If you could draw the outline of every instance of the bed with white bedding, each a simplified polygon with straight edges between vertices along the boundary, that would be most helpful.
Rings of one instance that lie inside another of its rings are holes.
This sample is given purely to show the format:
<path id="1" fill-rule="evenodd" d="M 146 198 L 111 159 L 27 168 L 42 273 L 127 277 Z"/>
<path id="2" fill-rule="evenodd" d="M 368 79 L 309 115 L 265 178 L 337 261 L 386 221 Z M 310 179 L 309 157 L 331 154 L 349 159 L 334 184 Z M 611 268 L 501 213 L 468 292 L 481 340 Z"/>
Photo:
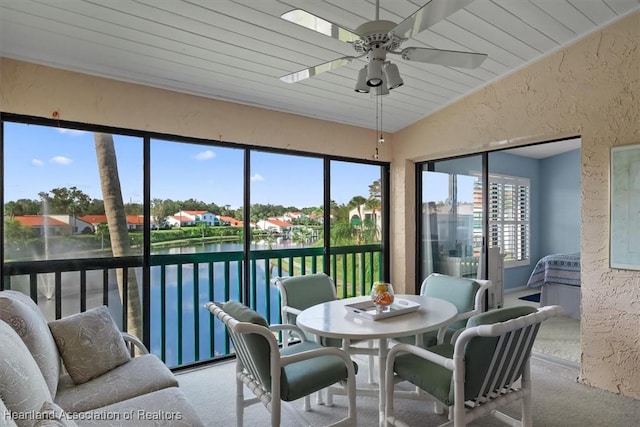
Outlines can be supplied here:
<path id="1" fill-rule="evenodd" d="M 580 253 L 572 254 L 559 254 L 547 255 L 539 260 L 531 274 L 527 286 L 533 288 L 540 288 L 541 294 L 540 305 L 559 305 L 563 307 L 565 315 L 575 318 L 580 318 L 580 287 L 581 283 L 580 270 Z"/>

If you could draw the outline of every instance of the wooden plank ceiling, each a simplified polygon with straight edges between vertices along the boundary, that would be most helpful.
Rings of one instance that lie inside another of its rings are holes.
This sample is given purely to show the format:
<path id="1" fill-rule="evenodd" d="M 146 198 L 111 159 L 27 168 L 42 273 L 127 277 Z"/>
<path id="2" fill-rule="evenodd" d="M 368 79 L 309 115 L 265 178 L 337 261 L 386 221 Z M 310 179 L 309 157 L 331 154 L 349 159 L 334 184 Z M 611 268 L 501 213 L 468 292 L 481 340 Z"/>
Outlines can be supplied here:
<path id="1" fill-rule="evenodd" d="M 369 128 L 375 128 L 376 97 L 353 91 L 358 72 L 365 64 L 364 58 L 332 71 L 292 84 L 281 82 L 280 76 L 344 56 L 356 55 L 352 46 L 283 20 L 280 14 L 299 8 L 351 30 L 375 18 L 376 0 L 0 0 L 0 55 L 105 77 Z M 414 46 L 487 53 L 489 58 L 478 68 L 471 70 L 405 61 L 398 56 L 388 57 L 399 69 L 405 84 L 383 97 L 382 127 L 386 131 L 397 131 L 518 68 L 568 44 L 629 13 L 640 10 L 640 0 L 477 0 L 403 43 L 402 47 Z M 398 23 L 418 10 L 428 0 L 380 0 L 380 18 Z"/>

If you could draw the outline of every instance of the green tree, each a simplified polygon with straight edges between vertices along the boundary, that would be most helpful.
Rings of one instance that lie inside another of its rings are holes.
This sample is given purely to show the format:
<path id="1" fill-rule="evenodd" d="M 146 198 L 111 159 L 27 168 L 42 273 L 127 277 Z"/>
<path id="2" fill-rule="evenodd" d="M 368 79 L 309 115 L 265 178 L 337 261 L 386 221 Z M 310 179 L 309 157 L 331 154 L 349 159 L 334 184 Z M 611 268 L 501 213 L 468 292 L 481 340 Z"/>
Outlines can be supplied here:
<path id="1" fill-rule="evenodd" d="M 204 241 L 204 239 L 207 235 L 207 230 L 208 232 L 209 227 L 208 223 L 204 221 L 198 221 L 196 224 L 199 229 L 201 234 L 201 237 Z"/>
<path id="2" fill-rule="evenodd" d="M 379 178 L 378 180 L 376 180 L 371 184 L 369 186 L 370 199 L 376 199 L 380 201 L 382 197 L 382 193 L 381 182 Z"/>
<path id="3" fill-rule="evenodd" d="M 377 221 L 377 213 L 380 209 L 380 200 L 373 198 L 369 198 L 365 203 L 365 208 L 372 211 L 372 221 L 363 223 L 366 230 L 366 233 L 372 242 L 380 240 L 380 234 Z"/>
<path id="4" fill-rule="evenodd" d="M 27 215 L 35 215 L 40 213 L 41 206 L 41 202 L 37 200 L 27 199 L 17 199 L 19 200 L 7 202 L 4 207 L 5 215 L 11 217 Z"/>
<path id="5" fill-rule="evenodd" d="M 262 220 L 272 217 L 278 217 L 282 215 L 289 210 L 282 205 L 262 204 L 253 204 L 251 207 L 251 220 L 256 222 Z"/>
<path id="6" fill-rule="evenodd" d="M 103 222 L 103 223 L 98 224 L 96 227 L 96 234 L 100 236 L 101 238 L 101 249 L 104 249 L 104 244 L 105 236 L 109 234 L 109 229 L 108 224 Z"/>
<path id="7" fill-rule="evenodd" d="M 91 198 L 81 190 L 74 186 L 69 188 L 65 187 L 54 188 L 49 192 L 40 192 L 39 195 L 43 201 L 48 203 L 49 213 L 54 214 L 66 214 L 74 216 L 79 216 L 84 214 L 91 204 Z"/>
<path id="8" fill-rule="evenodd" d="M 300 244 L 304 244 L 311 240 L 312 232 L 313 231 L 309 228 L 305 227 L 296 227 L 292 232 L 292 240 L 296 243 Z"/>
<path id="9" fill-rule="evenodd" d="M 129 202 L 124 205 L 124 207 L 126 215 L 141 215 L 143 211 L 143 205 L 139 203 Z"/>
<path id="10" fill-rule="evenodd" d="M 355 230 L 356 244 L 360 245 L 362 242 L 362 238 L 363 222 L 364 224 L 362 209 L 363 205 L 365 204 L 367 199 L 362 196 L 354 196 L 348 203 L 349 210 L 356 209 L 359 222 L 353 224 Z M 349 217 L 349 221 L 353 220 Z"/>
<path id="11" fill-rule="evenodd" d="M 28 239 L 36 237 L 36 233 L 34 229 L 28 226 L 23 226 L 18 220 L 11 218 L 6 218 L 4 225 L 4 236 L 6 241 L 10 243 L 19 243 L 23 242 Z"/>
<path id="12" fill-rule="evenodd" d="M 180 210 L 179 206 L 180 202 L 175 202 L 169 198 L 164 200 L 156 198 L 156 199 L 151 200 L 151 214 L 154 222 L 158 228 L 162 228 L 167 218 Z"/>
<path id="13" fill-rule="evenodd" d="M 99 199 L 92 199 L 85 213 L 87 215 L 104 215 L 105 211 L 104 204 L 103 200 Z"/>

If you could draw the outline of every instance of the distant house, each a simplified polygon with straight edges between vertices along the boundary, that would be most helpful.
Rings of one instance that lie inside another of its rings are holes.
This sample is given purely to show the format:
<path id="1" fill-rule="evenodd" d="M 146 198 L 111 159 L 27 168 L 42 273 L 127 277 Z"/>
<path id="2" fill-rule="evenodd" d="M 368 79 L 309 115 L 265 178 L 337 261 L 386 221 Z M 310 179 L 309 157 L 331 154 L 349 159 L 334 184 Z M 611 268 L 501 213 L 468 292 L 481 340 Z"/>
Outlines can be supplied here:
<path id="1" fill-rule="evenodd" d="M 221 215 L 219 217 L 221 224 L 221 225 L 225 225 L 241 227 L 243 226 L 243 221 L 237 219 L 229 216 L 225 216 Z"/>
<path id="2" fill-rule="evenodd" d="M 303 219 L 307 217 L 307 215 L 300 211 L 295 211 L 297 212 L 289 212 L 285 213 L 281 219 L 284 221 L 289 222 L 300 219 Z"/>
<path id="3" fill-rule="evenodd" d="M 278 233 L 285 233 L 291 231 L 293 225 L 290 223 L 277 218 L 272 217 L 265 220 L 259 220 L 257 223 L 258 228 L 263 230 L 267 230 L 274 231 Z"/>
<path id="4" fill-rule="evenodd" d="M 203 222 L 210 226 L 216 226 L 221 225 L 220 216 L 206 211 L 184 210 L 186 211 L 181 210 L 166 219 L 166 222 L 173 227 L 193 226 L 199 223 Z"/>
<path id="5" fill-rule="evenodd" d="M 381 230 L 382 224 L 382 215 L 380 206 L 375 207 L 375 209 L 368 208 L 363 204 L 349 211 L 349 219 L 352 225 L 359 225 L 363 224 L 370 225 L 376 225 L 377 230 Z"/>
<path id="6" fill-rule="evenodd" d="M 142 215 L 126 215 L 127 225 L 127 229 L 131 231 L 139 230 L 143 230 L 144 224 L 144 220 Z M 92 231 L 95 232 L 97 226 L 103 223 L 107 224 L 107 219 L 106 215 L 87 215 L 80 217 L 80 219 L 92 225 Z M 151 222 L 152 226 L 154 222 L 152 218 Z"/>
<path id="7" fill-rule="evenodd" d="M 92 231 L 92 225 L 84 220 L 68 215 L 27 215 L 23 216 L 18 216 L 14 217 L 21 225 L 30 227 L 37 231 L 38 235 L 43 236 L 46 234 L 51 235 L 74 234 L 82 234 Z"/>
<path id="8" fill-rule="evenodd" d="M 324 223 L 324 215 L 322 214 L 311 214 L 307 217 L 312 221 L 318 223 Z"/>

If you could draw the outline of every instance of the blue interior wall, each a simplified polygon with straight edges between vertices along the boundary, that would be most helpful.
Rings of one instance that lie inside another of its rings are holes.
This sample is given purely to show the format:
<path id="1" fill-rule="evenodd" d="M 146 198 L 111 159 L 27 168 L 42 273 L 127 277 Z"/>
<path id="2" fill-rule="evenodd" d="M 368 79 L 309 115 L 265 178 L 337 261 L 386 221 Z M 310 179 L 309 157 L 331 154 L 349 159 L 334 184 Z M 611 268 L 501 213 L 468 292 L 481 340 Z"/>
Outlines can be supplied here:
<path id="1" fill-rule="evenodd" d="M 530 247 L 531 265 L 515 267 L 505 269 L 504 280 L 505 289 L 524 287 L 537 261 L 547 254 L 579 252 L 580 248 L 581 188 L 581 174 L 580 149 L 539 160 L 502 152 L 489 152 L 489 172 L 499 174 L 528 178 L 530 182 Z M 472 171 L 481 171 L 480 155 L 446 161 L 437 162 L 437 171 L 452 173 L 468 174 Z"/>
<path id="2" fill-rule="evenodd" d="M 572 253 L 580 251 L 581 185 L 581 173 L 580 150 L 578 149 L 541 160 L 540 165 L 541 186 L 545 190 L 540 193 L 540 227 L 541 235 L 540 246 L 541 256 L 549 254 L 562 253 Z"/>
<path id="3" fill-rule="evenodd" d="M 540 204 L 541 196 L 541 175 L 540 160 L 530 158 L 502 152 L 493 152 L 489 154 L 489 173 L 500 174 L 528 178 L 530 182 L 530 247 L 531 265 L 505 268 L 504 273 L 504 289 L 520 287 L 526 285 L 527 281 L 536 262 L 539 258 L 541 248 L 540 235 L 536 230 L 539 230 L 541 214 Z"/>

